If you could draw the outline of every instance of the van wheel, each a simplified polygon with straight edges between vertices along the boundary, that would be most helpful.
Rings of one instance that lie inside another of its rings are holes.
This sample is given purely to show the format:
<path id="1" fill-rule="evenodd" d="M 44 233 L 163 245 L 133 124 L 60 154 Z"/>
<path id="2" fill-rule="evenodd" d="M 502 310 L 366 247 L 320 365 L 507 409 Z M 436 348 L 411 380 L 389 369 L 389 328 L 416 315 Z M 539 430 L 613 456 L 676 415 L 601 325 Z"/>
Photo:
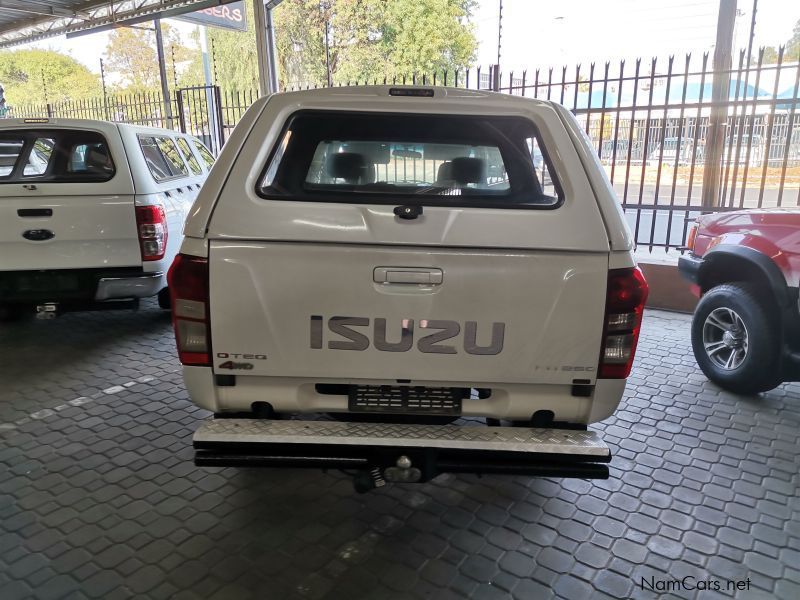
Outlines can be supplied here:
<path id="1" fill-rule="evenodd" d="M 167 310 L 171 310 L 171 300 L 170 295 L 169 288 L 163 288 L 158 294 L 158 304 L 160 308 Z"/>
<path id="2" fill-rule="evenodd" d="M 780 332 L 778 323 L 772 317 L 776 312 L 769 302 L 758 295 L 755 286 L 747 283 L 718 285 L 706 293 L 699 302 L 693 318 L 691 333 L 693 351 L 698 364 L 705 375 L 720 387 L 738 394 L 749 395 L 769 390 L 779 385 L 778 370 L 780 347 Z"/>

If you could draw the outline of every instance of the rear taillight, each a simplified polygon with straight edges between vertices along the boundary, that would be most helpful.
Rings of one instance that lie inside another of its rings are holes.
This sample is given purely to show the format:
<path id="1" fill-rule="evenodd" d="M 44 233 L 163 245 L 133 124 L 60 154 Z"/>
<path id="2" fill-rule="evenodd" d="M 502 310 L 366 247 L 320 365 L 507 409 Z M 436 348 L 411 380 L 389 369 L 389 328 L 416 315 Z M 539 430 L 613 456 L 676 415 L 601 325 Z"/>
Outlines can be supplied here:
<path id="1" fill-rule="evenodd" d="M 616 269 L 609 271 L 607 289 L 606 306 L 603 336 L 603 344 L 599 368 L 599 378 L 624 379 L 629 375 L 634 358 L 639 335 L 643 310 L 648 294 L 648 285 L 640 269 L 634 268 Z"/>
<path id="2" fill-rule="evenodd" d="M 168 284 L 171 296 L 172 318 L 180 362 L 185 365 L 204 366 L 211 366 L 211 348 L 209 306 L 209 272 L 207 259 L 180 254 L 175 259 L 168 273 Z"/>
<path id="3" fill-rule="evenodd" d="M 697 234 L 698 230 L 698 223 L 693 223 L 688 232 L 687 237 L 685 248 L 693 252 L 694 248 Z"/>
<path id="4" fill-rule="evenodd" d="M 166 217 L 164 207 L 157 205 L 136 206 L 136 213 L 137 231 L 140 245 L 142 261 L 151 261 L 163 259 L 166 251 L 168 234 Z"/>

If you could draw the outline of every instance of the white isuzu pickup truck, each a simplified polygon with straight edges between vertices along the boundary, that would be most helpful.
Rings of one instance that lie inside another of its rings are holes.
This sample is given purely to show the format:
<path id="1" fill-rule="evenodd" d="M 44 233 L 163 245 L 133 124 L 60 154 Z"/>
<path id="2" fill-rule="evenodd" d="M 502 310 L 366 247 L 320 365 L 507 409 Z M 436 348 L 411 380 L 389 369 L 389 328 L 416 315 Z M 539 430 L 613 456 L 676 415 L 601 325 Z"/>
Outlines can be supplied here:
<path id="1" fill-rule="evenodd" d="M 632 240 L 619 204 L 593 150 L 571 113 L 555 103 L 463 89 L 371 86 L 284 93 L 260 99 L 247 112 L 222 151 L 186 223 L 184 243 L 169 273 L 175 333 L 186 386 L 194 403 L 216 413 L 193 434 L 197 465 L 308 466 L 354 470 L 360 491 L 392 481 L 425 481 L 442 472 L 520 473 L 587 478 L 608 476 L 609 448 L 586 425 L 610 417 L 621 400 L 636 348 L 648 286 L 634 262 Z"/>

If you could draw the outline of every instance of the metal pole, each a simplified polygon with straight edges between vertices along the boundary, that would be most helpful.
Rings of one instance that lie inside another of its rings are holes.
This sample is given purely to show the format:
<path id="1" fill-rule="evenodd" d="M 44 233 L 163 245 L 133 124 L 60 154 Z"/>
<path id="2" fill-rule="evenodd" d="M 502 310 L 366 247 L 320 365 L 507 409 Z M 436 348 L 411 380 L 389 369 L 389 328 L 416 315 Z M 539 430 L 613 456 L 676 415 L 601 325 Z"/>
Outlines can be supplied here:
<path id="1" fill-rule="evenodd" d="M 210 40 L 211 44 L 211 49 L 210 49 L 213 83 L 218 86 L 218 78 L 216 57 L 214 43 L 213 38 Z"/>
<path id="2" fill-rule="evenodd" d="M 253 0 L 259 80 L 259 91 L 261 96 L 271 94 L 277 91 L 277 85 L 273 85 L 274 57 L 274 42 L 272 38 L 271 8 L 265 7 L 264 0 Z"/>
<path id="3" fill-rule="evenodd" d="M 220 138 L 218 133 L 221 129 L 220 123 L 217 122 L 217 116 L 218 112 L 214 106 L 217 100 L 212 91 L 212 87 L 215 83 L 212 78 L 212 74 L 208 48 L 208 28 L 202 25 L 202 31 L 200 37 L 200 42 L 203 64 L 205 87 L 204 93 L 209 127 L 211 140 L 210 145 L 217 153 L 219 149 L 214 147 Z M 181 102 L 183 97 L 180 97 Z"/>
<path id="4" fill-rule="evenodd" d="M 272 3 L 266 5 L 266 41 L 268 45 L 268 69 L 271 88 L 274 93 L 279 91 L 278 78 L 276 59 L 276 45 L 275 40 L 273 19 L 272 15 L 273 7 Z"/>
<path id="5" fill-rule="evenodd" d="M 175 47 L 174 44 L 171 48 L 172 73 L 173 81 L 173 85 L 176 90 L 178 88 L 178 84 L 176 67 L 175 54 Z"/>
<path id="6" fill-rule="evenodd" d="M 758 0 L 754 0 L 753 5 L 751 19 L 750 33 L 749 37 L 747 53 L 747 68 L 751 67 L 750 66 L 754 41 L 757 8 L 758 4 Z"/>
<path id="7" fill-rule="evenodd" d="M 200 45 L 203 65 L 204 81 L 204 86 L 211 86 L 212 84 L 211 68 L 208 53 L 208 34 L 206 26 L 201 25 L 200 40 Z"/>
<path id="8" fill-rule="evenodd" d="M 100 67 L 101 81 L 103 94 L 104 116 L 105 120 L 109 120 L 108 106 L 107 101 L 107 91 L 105 77 L 104 67 L 104 63 L 102 58 L 100 58 Z"/>
<path id="9" fill-rule="evenodd" d="M 326 1 L 325 5 L 324 16 L 325 38 L 326 66 L 326 79 L 328 87 L 332 87 L 332 75 L 330 61 L 330 47 L 329 30 L 330 28 L 328 15 L 329 15 L 330 4 Z"/>
<path id="10" fill-rule="evenodd" d="M 500 68 L 501 54 L 502 32 L 502 22 L 503 0 L 499 0 L 498 23 L 497 54 L 497 61 L 490 69 L 491 89 L 496 92 L 498 92 L 500 88 Z"/>
<path id="11" fill-rule="evenodd" d="M 712 103 L 709 120 L 709 133 L 707 138 L 702 192 L 702 207 L 709 209 L 719 205 L 720 178 L 722 154 L 727 121 L 732 53 L 733 33 L 736 15 L 736 0 L 720 0 L 715 50 L 713 60 Z"/>
<path id="12" fill-rule="evenodd" d="M 503 0 L 499 0 L 498 26 L 497 56 L 496 64 L 499 66 L 501 59 L 501 52 L 502 30 L 502 22 L 503 4 Z"/>
<path id="13" fill-rule="evenodd" d="M 167 126 L 171 127 L 173 118 L 170 99 L 166 69 L 162 33 L 160 25 L 160 18 L 155 18 L 154 23 L 159 71 L 160 82 Z"/>

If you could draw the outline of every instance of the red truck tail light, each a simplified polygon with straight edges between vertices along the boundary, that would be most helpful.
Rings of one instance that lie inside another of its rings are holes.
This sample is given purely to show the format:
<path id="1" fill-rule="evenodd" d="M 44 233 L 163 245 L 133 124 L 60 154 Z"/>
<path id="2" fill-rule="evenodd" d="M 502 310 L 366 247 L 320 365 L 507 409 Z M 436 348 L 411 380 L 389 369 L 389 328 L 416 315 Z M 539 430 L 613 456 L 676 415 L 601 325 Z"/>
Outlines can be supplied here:
<path id="1" fill-rule="evenodd" d="M 137 230 L 143 261 L 151 261 L 164 259 L 168 237 L 167 222 L 164 208 L 159 205 L 136 206 L 136 214 Z"/>
<path id="2" fill-rule="evenodd" d="M 649 289 L 646 281 L 640 269 L 636 268 L 613 269 L 609 271 L 603 337 L 603 343 L 599 368 L 599 377 L 614 379 L 626 378 L 630 373 L 638 341 L 642 315 Z"/>
<path id="3" fill-rule="evenodd" d="M 171 296 L 172 318 L 180 362 L 185 365 L 200 366 L 211 366 L 211 348 L 209 306 L 209 280 L 208 259 L 178 254 L 168 272 L 168 284 Z"/>

